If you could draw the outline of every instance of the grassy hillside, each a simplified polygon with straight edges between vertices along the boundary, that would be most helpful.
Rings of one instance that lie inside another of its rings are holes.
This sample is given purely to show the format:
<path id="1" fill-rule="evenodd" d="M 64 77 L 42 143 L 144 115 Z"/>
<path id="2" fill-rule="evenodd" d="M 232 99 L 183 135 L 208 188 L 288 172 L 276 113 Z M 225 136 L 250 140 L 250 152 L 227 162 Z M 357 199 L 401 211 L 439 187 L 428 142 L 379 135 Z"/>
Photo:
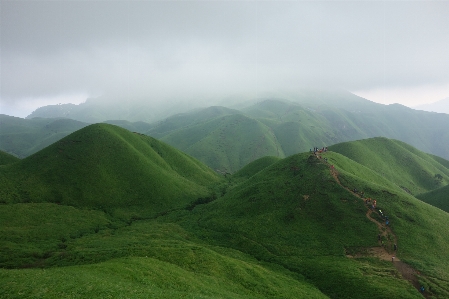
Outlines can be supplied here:
<path id="1" fill-rule="evenodd" d="M 96 124 L 84 128 L 31 156 L 17 163 L 3 168 L 0 174 L 3 180 L 15 188 L 2 190 L 3 200 L 7 202 L 51 202 L 80 207 L 89 207 L 102 209 L 111 212 L 118 207 L 132 210 L 138 215 L 154 215 L 161 212 L 185 205 L 199 197 L 209 196 L 210 192 L 208 188 L 210 184 L 219 180 L 213 171 L 190 157 L 150 137 L 130 132 L 124 129 L 106 124 Z"/>
<path id="2" fill-rule="evenodd" d="M 252 255 L 258 259 L 279 264 L 305 277 L 330 298 L 406 298 L 421 297 L 406 283 L 402 283 L 390 262 L 381 262 L 371 258 L 347 259 L 345 253 L 378 246 L 377 240 L 378 228 L 365 216 L 367 209 L 362 200 L 338 184 L 330 174 L 328 164 L 308 154 L 300 154 L 282 160 L 268 167 L 232 189 L 223 197 L 206 205 L 198 206 L 189 214 L 179 212 L 169 220 L 185 217 L 181 225 L 191 232 L 200 233 L 203 239 L 221 246 L 228 246 Z M 391 226 L 398 239 L 399 257 L 433 278 L 424 283 L 448 296 L 449 286 L 446 282 L 449 265 L 446 261 L 440 263 L 438 252 L 447 252 L 449 243 L 444 236 L 448 236 L 449 229 L 444 226 L 432 230 L 435 223 L 444 223 L 449 220 L 448 215 L 437 209 L 419 201 L 371 170 L 336 153 L 326 153 L 326 157 L 336 165 L 343 183 L 364 191 L 378 200 L 378 205 L 387 212 L 392 222 Z M 364 276 L 369 273 L 369 280 Z"/>
<path id="3" fill-rule="evenodd" d="M 20 161 L 20 159 L 10 154 L 0 151 L 0 165 L 5 165 L 13 163 Z"/>
<path id="4" fill-rule="evenodd" d="M 443 164 L 433 156 L 420 151 L 402 142 L 385 138 L 373 138 L 357 141 L 337 144 L 329 147 L 330 150 L 337 152 L 373 170 L 395 184 L 411 194 L 415 195 L 435 189 L 436 189 L 449 183 L 449 168 L 447 168 L 447 163 Z"/>
<path id="5" fill-rule="evenodd" d="M 273 156 L 256 160 L 234 174 L 222 179 L 202 163 L 155 139 L 108 124 L 96 124 L 84 128 L 29 157 L 0 167 L 0 215 L 0 297 L 11 298 L 111 297 L 149 298 L 423 298 L 415 286 L 425 285 L 427 298 L 449 298 L 449 261 L 443 257 L 449 250 L 449 214 L 413 197 L 391 179 L 364 160 L 357 162 L 342 154 L 332 151 L 321 154 L 321 159 L 308 152 L 281 159 Z M 405 153 L 417 166 L 410 168 L 410 172 L 420 173 L 422 168 L 444 170 L 445 162 L 396 141 L 375 139 L 341 145 L 349 152 L 366 153 L 366 148 L 376 148 L 371 142 L 391 153 L 383 152 L 385 157 L 397 157 L 398 153 Z M 256 128 L 262 124 L 242 115 L 230 115 L 210 120 L 210 130 L 218 129 L 241 132 L 243 126 Z M 377 199 L 377 209 L 371 213 L 361 196 L 347 189 L 364 190 L 365 197 Z M 390 158 L 377 160 L 383 170 L 391 166 L 399 172 L 405 168 L 404 163 L 394 164 Z M 402 277 L 398 264 L 414 275 L 411 283 Z M 387 226 L 378 209 L 388 216 L 391 223 Z M 386 244 L 382 247 L 378 240 L 379 233 Z M 401 262 L 391 263 L 392 254 Z M 424 181 L 418 174 L 410 177 Z M 395 241 L 398 246 L 397 252 L 392 248 Z"/>
<path id="6" fill-rule="evenodd" d="M 23 158 L 28 156 L 59 140 L 67 135 L 88 125 L 87 123 L 84 123 L 70 119 L 46 119 L 42 118 L 24 119 L 0 114 L 0 150 L 9 153 L 18 157 Z"/>
<path id="7" fill-rule="evenodd" d="M 275 163 L 279 161 L 280 159 L 279 157 L 269 156 L 265 156 L 250 163 L 245 166 L 233 175 L 233 178 L 240 178 L 238 177 L 248 178 L 254 175 L 260 171 Z"/>
<path id="8" fill-rule="evenodd" d="M 449 251 L 447 237 L 449 230 L 447 226 L 440 224 L 448 222 L 448 214 L 413 197 L 399 188 L 388 188 L 384 182 L 386 179 L 372 171 L 368 170 L 364 167 L 357 167 L 353 161 L 336 153 L 328 153 L 329 162 L 333 163 L 338 171 L 342 184 L 351 188 L 356 188 L 365 192 L 365 196 L 377 199 L 377 207 L 389 216 L 391 228 L 398 238 L 399 256 L 402 260 L 413 266 L 428 277 L 423 280 L 427 285 L 438 291 L 441 298 L 449 297 L 449 286 L 448 282 L 449 264 L 439 253 Z"/>
<path id="9" fill-rule="evenodd" d="M 276 156 L 284 156 L 283 152 L 272 131 L 262 123 L 241 114 L 235 114 L 214 118 L 209 121 L 178 130 L 161 138 L 161 140 L 170 144 L 184 152 L 195 157 L 212 168 L 224 172 L 234 172 L 250 162 L 267 155 Z"/>
<path id="10" fill-rule="evenodd" d="M 428 192 L 417 195 L 416 197 L 421 200 L 425 202 L 441 209 L 449 213 L 449 186 L 445 186 Z"/>

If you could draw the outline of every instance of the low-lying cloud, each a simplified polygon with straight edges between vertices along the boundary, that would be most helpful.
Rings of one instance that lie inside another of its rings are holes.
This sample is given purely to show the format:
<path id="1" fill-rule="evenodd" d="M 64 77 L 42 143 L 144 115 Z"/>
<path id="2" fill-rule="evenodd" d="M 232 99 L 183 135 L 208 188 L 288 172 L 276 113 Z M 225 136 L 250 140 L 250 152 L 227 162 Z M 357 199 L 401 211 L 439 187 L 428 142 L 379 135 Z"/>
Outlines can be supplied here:
<path id="1" fill-rule="evenodd" d="M 310 85 L 335 86 L 351 90 L 370 90 L 408 88 L 433 85 L 446 86 L 449 82 L 449 20 L 444 12 L 449 11 L 449 2 L 255 2 L 146 2 L 96 1 L 38 2 L 1 2 L 1 101 L 4 106 L 26 101 L 32 106 L 33 99 L 53 98 L 68 95 L 108 96 L 130 100 L 162 101 L 168 98 L 220 97 L 241 92 L 252 93 L 281 90 L 291 90 Z"/>

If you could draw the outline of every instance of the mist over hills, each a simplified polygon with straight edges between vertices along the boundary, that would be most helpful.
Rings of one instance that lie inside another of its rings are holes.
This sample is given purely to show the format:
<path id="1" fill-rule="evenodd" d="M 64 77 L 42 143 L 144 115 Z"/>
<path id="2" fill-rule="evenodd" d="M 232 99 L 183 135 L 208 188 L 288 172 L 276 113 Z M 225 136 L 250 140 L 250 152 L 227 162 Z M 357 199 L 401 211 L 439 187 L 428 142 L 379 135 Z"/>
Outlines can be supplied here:
<path id="1" fill-rule="evenodd" d="M 64 118 L 40 118 L 26 119 L 0 114 L 0 149 L 17 157 L 24 158 L 50 145 L 71 133 L 88 125 L 88 124 L 76 120 Z"/>
<path id="2" fill-rule="evenodd" d="M 196 158 L 216 170 L 233 173 L 252 161 L 264 156 L 276 156 L 281 158 L 317 147 L 328 146 L 342 142 L 382 136 L 403 141 L 425 152 L 449 159 L 449 133 L 445 128 L 449 127 L 449 115 L 415 110 L 396 104 L 387 106 L 375 103 L 341 90 L 324 90 L 305 89 L 297 93 L 279 93 L 267 94 L 262 98 L 241 97 L 235 96 L 227 100 L 227 104 L 232 107 L 214 106 L 203 108 L 193 108 L 201 102 L 192 103 L 187 109 L 187 103 L 170 106 L 145 106 L 144 101 L 129 102 L 116 100 L 108 104 L 105 98 L 93 99 L 79 105 L 79 114 L 74 113 L 69 117 L 86 116 L 97 115 L 89 119 L 118 125 L 132 131 L 146 134 L 159 139 Z M 31 129 L 38 118 L 32 118 L 20 121 L 31 123 L 23 126 L 31 128 L 27 132 L 21 130 L 14 134 L 15 122 L 4 115 L 0 130 L 0 149 L 18 157 L 26 157 L 87 123 L 73 122 L 71 128 L 61 123 L 69 120 L 58 119 L 49 135 L 38 135 L 46 133 L 41 120 L 38 134 L 36 129 Z M 51 112 L 53 108 L 59 111 L 63 105 L 42 109 L 49 109 L 47 116 L 56 116 L 61 114 Z M 160 119 L 151 123 L 144 121 L 146 119 Z M 61 130 L 56 127 L 58 122 L 62 125 Z M 154 118 L 155 113 L 160 116 Z"/>
<path id="3" fill-rule="evenodd" d="M 132 122 L 143 121 L 149 123 L 161 120 L 174 114 L 186 111 L 200 105 L 200 103 L 193 104 L 185 101 L 168 100 L 162 101 L 148 101 L 140 99 L 116 98 L 112 97 L 89 98 L 83 103 L 77 105 L 71 104 L 67 104 L 49 105 L 41 107 L 37 109 L 27 116 L 28 120 L 36 117 L 49 118 L 68 118 L 89 123 L 96 123 L 111 120 L 126 120 Z"/>
<path id="4" fill-rule="evenodd" d="M 151 128 L 146 134 L 156 137 L 195 157 L 214 168 L 234 172 L 253 160 L 266 155 L 284 157 L 300 152 L 306 151 L 313 147 L 322 147 L 346 141 L 363 139 L 380 136 L 396 139 L 410 144 L 423 151 L 449 159 L 449 134 L 445 128 L 449 126 L 449 115 L 416 111 L 401 105 L 382 106 L 354 96 L 332 104 L 324 104 L 326 99 L 303 98 L 301 103 L 277 99 L 265 100 L 235 112 L 237 118 L 259 122 L 259 126 L 237 127 L 238 121 L 228 115 L 234 110 L 226 110 L 227 115 L 210 114 L 208 108 L 170 117 Z M 246 130 L 250 137 L 244 137 L 243 143 L 236 141 L 237 148 L 227 150 L 223 153 L 223 146 L 220 142 L 244 134 Z"/>
<path id="5" fill-rule="evenodd" d="M 145 105 L 143 101 L 129 102 L 115 100 L 108 105 L 106 99 L 93 99 L 76 106 L 84 108 L 79 113 L 85 121 L 89 115 L 97 115 L 91 121 L 96 120 L 118 125 L 135 132 L 143 133 L 159 139 L 193 156 L 215 169 L 224 172 L 234 172 L 255 159 L 265 156 L 277 156 L 281 158 L 297 153 L 306 151 L 315 146 L 321 147 L 347 141 L 365 139 L 379 136 L 396 139 L 407 143 L 423 151 L 448 159 L 449 155 L 449 133 L 446 129 L 449 125 L 449 115 L 415 110 L 396 104 L 387 106 L 375 103 L 341 90 L 304 90 L 299 93 L 288 93 L 268 94 L 263 98 L 234 97 L 239 100 L 229 99 L 227 104 L 232 107 L 214 106 L 192 109 L 201 102 L 192 103 L 188 108 L 184 105 L 150 107 Z M 59 133 L 46 140 L 42 138 L 29 138 L 28 135 L 39 136 L 33 131 L 14 134 L 8 129 L 13 127 L 6 118 L 0 127 L 0 150 L 24 158 L 63 136 Z M 141 120 L 156 119 L 151 116 L 160 112 L 158 121 L 150 123 Z M 67 126 L 62 131 L 66 134 L 79 128 L 74 126 L 70 130 Z M 36 122 L 35 117 L 21 121 Z M 52 116 L 61 115 L 49 113 L 43 115 Z M 75 118 L 79 114 L 70 114 Z"/>
<path id="6" fill-rule="evenodd" d="M 427 176 L 438 170 L 443 177 L 437 186 L 448 185 L 449 161 L 423 153 L 399 141 L 377 138 L 338 144 L 317 155 L 307 151 L 284 158 L 266 157 L 253 161 L 234 174 L 218 175 L 211 169 L 195 159 L 156 139 L 109 124 L 95 124 L 82 128 L 48 147 L 22 160 L 14 158 L 0 167 L 1 198 L 0 241 L 0 281 L 5 285 L 0 294 L 7 297 L 22 289 L 22 297 L 38 296 L 48 298 L 75 292 L 87 297 L 97 297 L 107 293 L 115 297 L 125 294 L 135 298 L 150 294 L 156 298 L 175 296 L 242 298 L 392 298 L 422 298 L 415 284 L 425 285 L 428 293 L 444 299 L 449 293 L 449 265 L 440 253 L 449 251 L 449 241 L 448 214 L 415 198 L 403 186 L 415 192 L 434 188 Z M 347 190 L 353 188 L 364 191 L 364 197 L 377 199 L 377 207 L 371 214 L 361 195 Z M 404 278 L 399 266 L 405 264 L 413 274 L 410 278 Z M 380 209 L 389 217 L 389 225 L 381 218 Z M 397 264 L 391 263 L 391 254 L 398 259 Z M 224 116 L 234 118 L 247 116 L 231 114 Z M 45 267 L 45 273 L 35 268 Z M 128 293 L 133 288 L 138 294 Z M 377 238 L 382 237 L 383 247 Z M 81 290 L 86 284 L 92 287 Z M 395 241 L 399 249 L 394 251 Z"/>

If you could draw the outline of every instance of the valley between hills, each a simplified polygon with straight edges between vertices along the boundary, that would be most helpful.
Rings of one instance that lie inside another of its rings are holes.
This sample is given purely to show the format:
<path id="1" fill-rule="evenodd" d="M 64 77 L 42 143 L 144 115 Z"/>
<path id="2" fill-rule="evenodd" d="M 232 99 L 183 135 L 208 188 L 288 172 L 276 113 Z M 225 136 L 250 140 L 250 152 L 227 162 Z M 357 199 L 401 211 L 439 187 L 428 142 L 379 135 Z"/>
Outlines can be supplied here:
<path id="1" fill-rule="evenodd" d="M 344 107 L 317 108 L 278 100 L 264 101 L 243 110 L 215 107 L 173 116 L 152 124 L 127 121 L 91 124 L 65 119 L 36 118 L 23 120 L 5 116 L 1 117 L 0 187 L 0 298 L 366 298 L 449 298 L 449 221 L 447 191 L 449 184 L 449 161 L 444 158 L 447 140 L 441 132 L 430 134 L 433 123 L 423 126 L 421 131 L 409 126 L 406 118 L 387 118 L 397 112 L 380 107 L 385 118 L 347 110 L 361 111 L 366 102 L 359 103 L 355 100 Z M 424 148 L 419 149 L 404 140 L 414 135 Z M 415 120 L 413 112 L 400 107 L 390 107 L 410 114 L 410 122 Z M 449 116 L 428 115 L 445 124 Z M 313 152 L 313 147 L 327 147 L 327 151 Z M 426 123 L 428 114 L 416 114 Z M 389 131 L 400 138 L 380 133 Z"/>

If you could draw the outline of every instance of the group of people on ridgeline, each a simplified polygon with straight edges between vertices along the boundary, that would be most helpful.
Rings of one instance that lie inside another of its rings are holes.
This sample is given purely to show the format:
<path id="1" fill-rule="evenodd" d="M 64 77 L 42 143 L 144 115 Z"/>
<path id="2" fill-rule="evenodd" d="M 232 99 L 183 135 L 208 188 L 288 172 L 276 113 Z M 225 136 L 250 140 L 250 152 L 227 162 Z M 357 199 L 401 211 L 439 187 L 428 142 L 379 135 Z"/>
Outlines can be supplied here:
<path id="1" fill-rule="evenodd" d="M 327 152 L 327 147 L 324 147 L 320 149 L 318 147 L 314 147 L 313 149 L 313 153 L 317 153 L 318 151 L 318 153 Z M 310 149 L 310 152 L 312 152 L 312 149 Z"/>

